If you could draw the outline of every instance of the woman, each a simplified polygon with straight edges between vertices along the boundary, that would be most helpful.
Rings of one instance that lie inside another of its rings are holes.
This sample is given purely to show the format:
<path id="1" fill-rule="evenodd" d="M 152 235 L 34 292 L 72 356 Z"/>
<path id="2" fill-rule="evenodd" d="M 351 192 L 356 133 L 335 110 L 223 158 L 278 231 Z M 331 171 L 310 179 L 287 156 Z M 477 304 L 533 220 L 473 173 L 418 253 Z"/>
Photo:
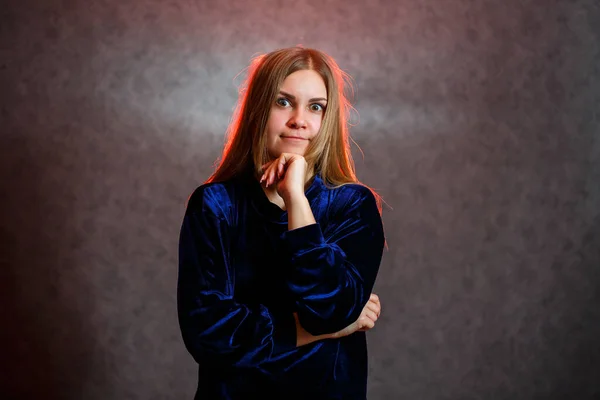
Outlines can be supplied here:
<path id="1" fill-rule="evenodd" d="M 379 299 L 371 293 L 381 259 L 384 242 L 379 199 L 369 188 L 358 183 L 350 151 L 346 115 L 349 105 L 344 95 L 344 75 L 332 58 L 317 50 L 295 47 L 276 51 L 254 59 L 240 97 L 221 160 L 214 174 L 190 196 L 181 230 L 178 290 L 178 311 L 181 331 L 186 347 L 199 365 L 197 399 L 294 399 L 366 399 L 367 359 L 365 331 L 372 328 L 380 313 Z"/>

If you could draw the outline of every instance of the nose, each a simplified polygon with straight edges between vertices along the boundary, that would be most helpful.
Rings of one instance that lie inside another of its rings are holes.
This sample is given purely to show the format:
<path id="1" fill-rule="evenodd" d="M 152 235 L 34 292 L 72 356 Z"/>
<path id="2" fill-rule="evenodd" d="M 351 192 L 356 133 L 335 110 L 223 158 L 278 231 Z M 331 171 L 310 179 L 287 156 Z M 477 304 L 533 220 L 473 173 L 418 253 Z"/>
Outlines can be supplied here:
<path id="1" fill-rule="evenodd" d="M 297 108 L 293 113 L 288 121 L 288 127 L 292 129 L 301 129 L 306 128 L 306 122 L 303 110 L 301 108 Z"/>

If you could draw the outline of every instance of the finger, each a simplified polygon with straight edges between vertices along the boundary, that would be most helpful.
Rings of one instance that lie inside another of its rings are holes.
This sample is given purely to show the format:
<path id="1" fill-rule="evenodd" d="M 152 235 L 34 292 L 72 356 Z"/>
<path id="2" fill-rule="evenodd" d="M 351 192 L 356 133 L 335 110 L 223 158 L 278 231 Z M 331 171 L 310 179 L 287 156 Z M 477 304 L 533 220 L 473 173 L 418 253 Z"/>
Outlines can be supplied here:
<path id="1" fill-rule="evenodd" d="M 374 294 L 372 294 L 369 301 L 368 305 L 374 305 L 378 310 L 378 314 L 380 314 L 381 310 L 381 305 L 380 300 L 378 296 Z"/>
<path id="2" fill-rule="evenodd" d="M 281 155 L 279 159 L 277 165 L 277 173 L 278 177 L 280 177 L 282 176 L 285 169 L 286 161 L 286 159 L 284 155 Z"/>
<path id="3" fill-rule="evenodd" d="M 262 177 L 260 181 L 265 183 L 265 187 L 268 187 L 268 167 L 264 172 Z"/>
<path id="4" fill-rule="evenodd" d="M 369 319 L 368 318 L 365 322 L 359 325 L 359 329 L 356 330 L 359 331 L 367 331 L 371 329 L 376 325 L 375 321 L 373 321 Z"/>
<path id="5" fill-rule="evenodd" d="M 273 184 L 272 173 L 274 165 L 272 162 L 267 168 L 266 172 L 265 170 L 265 175 L 266 185 L 267 187 Z"/>
<path id="6" fill-rule="evenodd" d="M 285 164 L 285 159 L 281 156 L 273 162 L 271 172 L 271 177 L 272 183 L 276 183 L 275 182 L 280 176 L 280 170 L 282 170 L 282 163 Z"/>
<path id="7" fill-rule="evenodd" d="M 376 322 L 378 318 L 378 316 L 376 312 L 369 310 L 364 313 L 365 317 L 366 317 L 373 321 L 374 322 Z"/>
<path id="8" fill-rule="evenodd" d="M 270 184 L 270 172 L 272 165 L 270 165 L 265 172 L 265 176 L 266 186 L 267 188 Z"/>
<path id="9" fill-rule="evenodd" d="M 373 323 L 372 325 L 368 326 L 361 327 L 360 329 L 357 329 L 357 331 L 365 332 L 369 330 L 374 328 L 375 324 Z"/>
<path id="10" fill-rule="evenodd" d="M 265 185 L 267 188 L 271 184 L 270 179 L 270 172 L 272 167 L 272 163 L 266 170 L 264 174 L 265 181 Z"/>
<path id="11" fill-rule="evenodd" d="M 361 330 L 365 328 L 367 329 L 371 329 L 374 327 L 375 323 L 376 322 L 368 318 L 363 318 L 365 319 L 361 320 L 359 324 Z"/>
<path id="12" fill-rule="evenodd" d="M 299 160 L 305 160 L 303 156 L 295 153 L 282 153 L 281 157 L 285 159 L 286 162 L 293 162 Z"/>
<path id="13" fill-rule="evenodd" d="M 379 300 L 376 300 L 370 299 L 367 304 L 369 304 L 379 307 L 381 307 L 381 304 Z"/>
<path id="14" fill-rule="evenodd" d="M 381 311 L 381 307 L 377 304 L 372 303 L 368 303 L 366 307 L 364 308 L 366 309 L 376 313 L 378 315 L 380 315 Z"/>
<path id="15" fill-rule="evenodd" d="M 276 164 L 274 163 L 271 168 L 270 174 L 271 178 L 271 184 L 273 184 L 276 182 L 277 178 L 277 174 L 278 164 Z"/>
<path id="16" fill-rule="evenodd" d="M 269 173 L 271 165 L 270 162 L 268 166 L 264 168 L 262 177 L 261 178 L 261 183 L 269 184 L 268 183 Z"/>
<path id="17" fill-rule="evenodd" d="M 373 300 L 369 300 L 365 305 L 364 308 L 380 308 L 381 306 L 379 302 Z"/>

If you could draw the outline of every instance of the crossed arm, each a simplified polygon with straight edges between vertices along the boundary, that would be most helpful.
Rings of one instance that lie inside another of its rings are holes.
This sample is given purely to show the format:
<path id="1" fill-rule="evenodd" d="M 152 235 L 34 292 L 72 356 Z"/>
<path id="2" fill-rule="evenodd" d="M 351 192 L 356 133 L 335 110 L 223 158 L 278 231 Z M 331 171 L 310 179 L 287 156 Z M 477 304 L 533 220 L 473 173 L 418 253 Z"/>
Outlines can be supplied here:
<path id="1" fill-rule="evenodd" d="M 317 340 L 342 337 L 358 330 L 366 330 L 372 327 L 380 312 L 379 300 L 371 292 L 380 260 L 383 244 L 381 223 L 373 198 L 366 192 L 357 192 L 349 201 L 338 229 L 324 236 L 319 224 L 313 223 L 285 232 L 281 239 L 290 258 L 293 271 L 287 288 L 294 294 L 298 313 L 294 314 L 271 309 L 263 305 L 251 306 L 237 302 L 233 295 L 233 267 L 227 258 L 229 242 L 227 221 L 207 202 L 205 190 L 199 190 L 192 197 L 182 225 L 180 239 L 180 261 L 178 287 L 178 309 L 180 325 L 186 347 L 196 360 L 211 358 L 214 362 L 237 366 L 258 365 L 281 353 Z"/>

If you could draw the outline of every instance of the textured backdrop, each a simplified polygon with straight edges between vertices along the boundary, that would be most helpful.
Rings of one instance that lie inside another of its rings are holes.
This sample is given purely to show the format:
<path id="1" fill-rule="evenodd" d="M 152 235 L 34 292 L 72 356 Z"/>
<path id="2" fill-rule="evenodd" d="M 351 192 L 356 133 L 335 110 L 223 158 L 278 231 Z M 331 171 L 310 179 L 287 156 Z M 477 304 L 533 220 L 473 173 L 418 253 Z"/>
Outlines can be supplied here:
<path id="1" fill-rule="evenodd" d="M 359 147 L 353 149 L 360 179 L 378 190 L 388 204 L 383 213 L 388 243 L 376 286 L 384 311 L 375 329 L 369 333 L 369 399 L 591 399 L 600 397 L 600 9 L 598 0 L 387 0 L 323 1 L 66 0 L 8 0 L 0 12 L 0 194 L 2 399 L 191 399 L 196 383 L 195 364 L 182 345 L 176 315 L 177 241 L 186 198 L 212 171 L 247 63 L 253 55 L 296 44 L 327 50 L 354 79 L 356 92 L 353 136 Z"/>

